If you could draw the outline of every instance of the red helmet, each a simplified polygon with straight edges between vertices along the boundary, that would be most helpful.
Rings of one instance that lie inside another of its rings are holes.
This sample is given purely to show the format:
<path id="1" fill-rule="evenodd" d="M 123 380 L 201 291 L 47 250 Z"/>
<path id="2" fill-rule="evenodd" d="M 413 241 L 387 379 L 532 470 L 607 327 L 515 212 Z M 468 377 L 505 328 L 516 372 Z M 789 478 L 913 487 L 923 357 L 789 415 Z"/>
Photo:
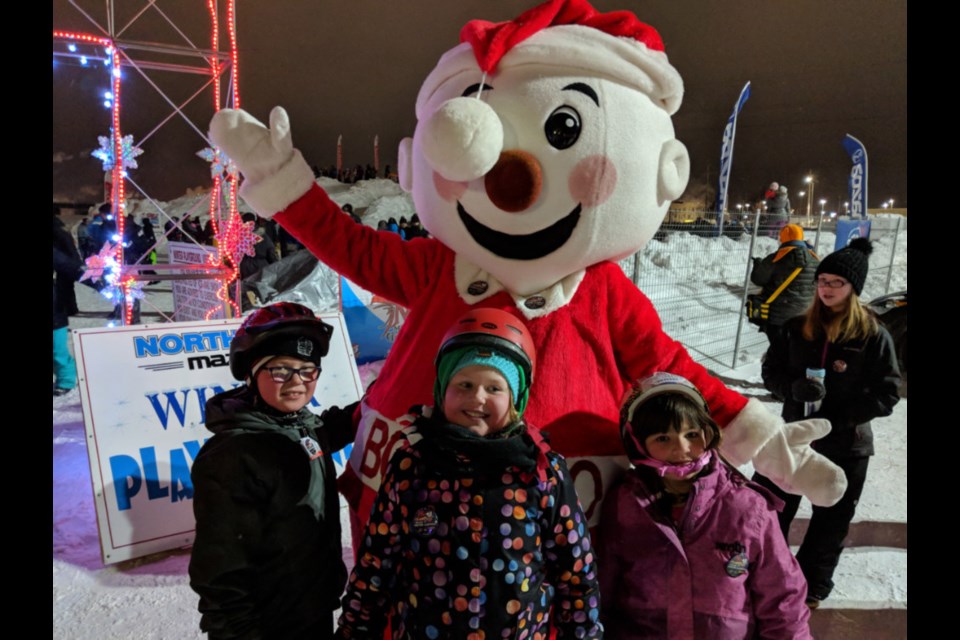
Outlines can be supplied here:
<path id="1" fill-rule="evenodd" d="M 519 319 L 510 313 L 496 308 L 478 308 L 469 311 L 459 318 L 444 335 L 435 359 L 435 367 L 439 367 L 441 359 L 449 352 L 467 346 L 487 346 L 495 349 L 503 355 L 511 359 L 523 371 L 523 383 L 515 402 L 516 408 L 522 413 L 526 405 L 535 370 L 536 350 L 528 329 Z M 435 387 L 435 394 L 440 392 Z"/>
<path id="2" fill-rule="evenodd" d="M 278 339 L 304 336 L 318 344 L 318 356 L 322 357 L 327 354 L 333 327 L 319 319 L 309 308 L 300 304 L 288 302 L 281 302 L 257 309 L 246 317 L 234 336 L 230 345 L 230 370 L 236 379 L 244 380 L 258 357 L 265 355 L 264 346 Z"/>

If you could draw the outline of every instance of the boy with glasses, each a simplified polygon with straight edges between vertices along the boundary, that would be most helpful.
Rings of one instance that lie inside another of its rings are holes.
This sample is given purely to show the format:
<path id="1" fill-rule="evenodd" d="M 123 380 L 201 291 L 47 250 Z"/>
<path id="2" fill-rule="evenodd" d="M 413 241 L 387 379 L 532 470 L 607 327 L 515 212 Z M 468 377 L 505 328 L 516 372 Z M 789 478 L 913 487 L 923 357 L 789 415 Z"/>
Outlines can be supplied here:
<path id="1" fill-rule="evenodd" d="M 332 638 L 333 618 L 347 576 L 342 558 L 339 504 L 332 453 L 353 441 L 351 414 L 355 405 L 342 410 L 334 407 L 317 416 L 305 407 L 313 397 L 333 329 L 300 304 L 280 303 L 256 310 L 246 318 L 230 344 L 231 373 L 246 384 L 210 398 L 206 407 L 206 427 L 215 434 L 201 449 L 192 468 L 196 536 L 189 567 L 191 586 L 200 596 L 201 628 L 211 638 Z"/>

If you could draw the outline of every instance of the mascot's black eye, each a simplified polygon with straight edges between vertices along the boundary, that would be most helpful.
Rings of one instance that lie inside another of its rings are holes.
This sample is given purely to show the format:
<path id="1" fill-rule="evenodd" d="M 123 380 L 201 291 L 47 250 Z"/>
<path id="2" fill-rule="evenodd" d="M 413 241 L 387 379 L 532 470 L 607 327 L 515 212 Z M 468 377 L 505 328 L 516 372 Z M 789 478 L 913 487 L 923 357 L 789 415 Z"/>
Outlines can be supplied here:
<path id="1" fill-rule="evenodd" d="M 544 127 L 546 138 L 550 145 L 561 150 L 569 148 L 578 140 L 581 130 L 581 121 L 579 113 L 571 107 L 563 106 L 556 109 L 548 118 Z"/>

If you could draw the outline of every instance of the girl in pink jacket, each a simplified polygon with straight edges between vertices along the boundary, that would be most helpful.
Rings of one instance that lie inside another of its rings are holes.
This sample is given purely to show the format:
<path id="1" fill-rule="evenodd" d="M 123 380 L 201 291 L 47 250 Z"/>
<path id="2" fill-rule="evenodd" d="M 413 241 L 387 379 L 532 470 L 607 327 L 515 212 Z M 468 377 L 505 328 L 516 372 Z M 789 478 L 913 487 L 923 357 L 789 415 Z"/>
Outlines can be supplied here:
<path id="1" fill-rule="evenodd" d="M 779 529 L 776 514 L 783 502 L 748 480 L 719 456 L 720 429 L 710 416 L 705 399 L 691 383 L 680 376 L 659 372 L 641 382 L 627 397 L 621 412 L 621 438 L 634 468 L 604 503 L 600 531 L 598 568 L 603 606 L 602 615 L 608 638 L 735 639 L 753 638 L 810 639 L 805 580 Z"/>

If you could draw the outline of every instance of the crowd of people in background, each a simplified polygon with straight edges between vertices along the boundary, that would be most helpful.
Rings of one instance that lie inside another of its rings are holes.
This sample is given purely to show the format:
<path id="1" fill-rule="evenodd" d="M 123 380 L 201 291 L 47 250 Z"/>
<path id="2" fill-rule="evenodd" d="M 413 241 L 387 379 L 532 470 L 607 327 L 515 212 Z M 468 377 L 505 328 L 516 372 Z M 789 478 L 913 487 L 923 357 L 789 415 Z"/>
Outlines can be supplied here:
<path id="1" fill-rule="evenodd" d="M 415 213 L 409 221 L 403 216 L 398 220 L 393 217 L 378 222 L 377 230 L 395 233 L 401 236 L 404 240 L 408 240 L 419 237 L 429 237 L 429 233 L 421 224 L 417 215 Z"/>
<path id="2" fill-rule="evenodd" d="M 366 166 L 358 164 L 353 167 L 343 167 L 338 170 L 336 165 L 332 164 L 325 168 L 313 163 L 312 168 L 315 178 L 326 177 L 335 179 L 342 183 L 353 184 L 361 180 L 371 180 L 380 177 L 376 168 L 372 165 L 368 163 Z M 397 174 L 391 170 L 391 165 L 387 164 L 384 168 L 382 178 L 397 181 Z"/>

